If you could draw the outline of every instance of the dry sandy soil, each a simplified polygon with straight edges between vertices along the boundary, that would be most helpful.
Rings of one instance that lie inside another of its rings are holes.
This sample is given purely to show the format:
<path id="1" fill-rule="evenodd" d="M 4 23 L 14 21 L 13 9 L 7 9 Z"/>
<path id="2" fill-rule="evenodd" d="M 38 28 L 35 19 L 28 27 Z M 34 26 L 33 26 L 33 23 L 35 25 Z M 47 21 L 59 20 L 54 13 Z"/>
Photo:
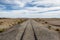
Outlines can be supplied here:
<path id="1" fill-rule="evenodd" d="M 8 29 L 15 26 L 16 25 L 22 23 L 24 21 L 26 21 L 26 19 L 22 19 L 21 17 L 21 19 L 17 18 L 18 19 L 10 18 L 0 18 L 0 31 L 5 30 L 3 29 Z"/>
<path id="2" fill-rule="evenodd" d="M 33 20 L 37 21 L 41 26 L 43 26 L 52 30 L 54 30 L 59 31 L 60 29 L 60 18 L 39 18 L 41 19 L 38 18 Z"/>
<path id="3" fill-rule="evenodd" d="M 47 18 L 46 19 L 42 19 L 44 20 L 50 24 L 56 25 L 60 25 L 60 19 L 58 18 L 49 18 L 51 19 Z"/>

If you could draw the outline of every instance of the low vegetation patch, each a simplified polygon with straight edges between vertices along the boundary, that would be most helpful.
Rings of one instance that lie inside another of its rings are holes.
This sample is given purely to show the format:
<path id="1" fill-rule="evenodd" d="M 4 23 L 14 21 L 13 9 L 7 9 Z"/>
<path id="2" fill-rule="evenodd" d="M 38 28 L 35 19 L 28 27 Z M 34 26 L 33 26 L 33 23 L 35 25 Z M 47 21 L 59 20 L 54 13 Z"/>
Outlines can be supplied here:
<path id="1" fill-rule="evenodd" d="M 60 31 L 60 29 L 56 29 L 55 31 Z"/>
<path id="2" fill-rule="evenodd" d="M 48 29 L 51 29 L 51 26 L 49 24 Z"/>
<path id="3" fill-rule="evenodd" d="M 4 29 L 0 29 L 0 33 L 4 32 L 5 30 Z"/>

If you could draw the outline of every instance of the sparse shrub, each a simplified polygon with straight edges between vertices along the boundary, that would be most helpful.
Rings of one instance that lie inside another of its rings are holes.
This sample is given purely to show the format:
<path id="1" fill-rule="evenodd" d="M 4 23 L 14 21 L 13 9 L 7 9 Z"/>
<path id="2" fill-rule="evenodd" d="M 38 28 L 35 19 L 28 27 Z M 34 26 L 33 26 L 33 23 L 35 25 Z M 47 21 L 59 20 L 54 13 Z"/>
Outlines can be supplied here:
<path id="1" fill-rule="evenodd" d="M 59 29 L 54 30 L 56 31 L 60 31 Z"/>
<path id="2" fill-rule="evenodd" d="M 42 24 L 44 24 L 43 22 Z"/>
<path id="3" fill-rule="evenodd" d="M 40 20 L 41 22 L 41 19 Z"/>
<path id="4" fill-rule="evenodd" d="M 47 24 L 49 22 L 44 22 Z"/>
<path id="5" fill-rule="evenodd" d="M 9 26 L 11 26 L 10 24 Z"/>
<path id="6" fill-rule="evenodd" d="M 20 22 L 17 23 L 20 24 Z"/>
<path id="7" fill-rule="evenodd" d="M 4 32 L 4 29 L 0 29 L 0 33 Z"/>
<path id="8" fill-rule="evenodd" d="M 2 23 L 4 22 L 0 22 L 0 26 Z"/>
<path id="9" fill-rule="evenodd" d="M 51 26 L 49 24 L 48 29 L 51 29 Z"/>

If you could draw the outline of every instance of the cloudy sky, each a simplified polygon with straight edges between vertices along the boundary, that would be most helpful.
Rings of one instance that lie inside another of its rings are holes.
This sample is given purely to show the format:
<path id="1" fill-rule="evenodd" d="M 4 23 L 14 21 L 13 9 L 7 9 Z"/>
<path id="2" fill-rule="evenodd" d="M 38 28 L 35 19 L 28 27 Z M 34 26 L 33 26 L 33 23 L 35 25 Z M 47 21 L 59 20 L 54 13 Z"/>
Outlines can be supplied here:
<path id="1" fill-rule="evenodd" d="M 26 18 L 60 18 L 60 0 L 0 0 L 0 17 L 4 17 L 15 18 L 23 18 L 21 17 Z"/>

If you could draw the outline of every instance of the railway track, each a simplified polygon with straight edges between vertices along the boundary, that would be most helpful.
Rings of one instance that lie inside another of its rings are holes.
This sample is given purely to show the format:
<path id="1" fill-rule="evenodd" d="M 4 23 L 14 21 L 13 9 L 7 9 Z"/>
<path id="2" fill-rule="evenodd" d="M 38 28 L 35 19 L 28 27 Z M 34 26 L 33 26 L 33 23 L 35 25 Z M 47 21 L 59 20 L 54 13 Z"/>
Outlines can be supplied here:
<path id="1" fill-rule="evenodd" d="M 20 40 L 37 40 L 35 32 L 33 26 L 30 21 L 30 19 L 27 25 L 26 25 L 24 30 L 20 38 Z M 18 40 L 19 40 L 19 39 L 18 38 Z"/>

